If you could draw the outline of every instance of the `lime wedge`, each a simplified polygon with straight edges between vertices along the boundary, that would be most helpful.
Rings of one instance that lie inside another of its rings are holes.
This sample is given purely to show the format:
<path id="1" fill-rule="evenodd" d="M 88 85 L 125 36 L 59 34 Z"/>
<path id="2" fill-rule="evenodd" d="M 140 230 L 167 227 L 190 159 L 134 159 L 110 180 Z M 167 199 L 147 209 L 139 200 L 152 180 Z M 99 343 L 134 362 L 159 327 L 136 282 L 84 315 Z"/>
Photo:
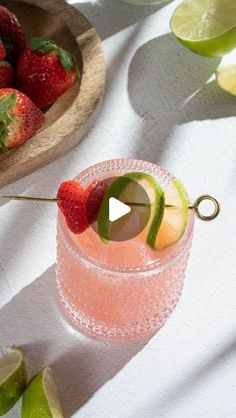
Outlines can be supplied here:
<path id="1" fill-rule="evenodd" d="M 216 77 L 218 84 L 222 89 L 231 94 L 235 96 L 236 96 L 236 49 L 229 54 L 224 57 L 223 58 L 219 66 L 216 71 Z"/>
<path id="2" fill-rule="evenodd" d="M 165 195 L 166 205 L 162 222 L 155 241 L 155 249 L 162 250 L 176 243 L 181 239 L 184 234 L 188 221 L 188 198 L 185 190 L 182 184 L 179 180 L 175 179 L 164 189 Z"/>
<path id="3" fill-rule="evenodd" d="M 31 380 L 28 386 L 23 395 L 22 408 L 22 418 L 63 418 L 62 410 L 59 398 L 53 376 L 52 370 L 48 367 L 43 370 Z"/>
<path id="4" fill-rule="evenodd" d="M 98 232 L 103 242 L 109 242 L 115 235 L 113 227 L 109 221 L 109 199 L 112 197 L 120 200 L 124 202 L 130 202 L 139 204 L 140 208 L 138 209 L 140 230 L 143 230 L 144 238 L 149 245 L 154 245 L 156 235 L 161 223 L 164 211 L 164 194 L 163 190 L 155 179 L 151 175 L 141 172 L 132 172 L 119 177 L 113 181 L 103 198 L 98 215 L 97 221 L 98 225 Z M 117 235 L 120 229 L 124 228 L 128 228 L 127 217 L 117 224 Z M 150 205 L 150 214 L 148 224 L 146 225 L 145 205 Z"/>
<path id="5" fill-rule="evenodd" d="M 11 349 L 5 351 L 3 356 L 0 359 L 0 416 L 4 415 L 7 411 L 11 409 L 21 396 L 27 384 L 27 374 L 23 355 L 21 351 L 17 349 Z"/>
<path id="6" fill-rule="evenodd" d="M 179 41 L 188 48 L 199 54 L 207 56 L 222 56 L 226 54 L 234 48 L 236 43 L 236 0 L 186 0 L 178 6 L 173 15 L 170 22 L 171 30 Z"/>

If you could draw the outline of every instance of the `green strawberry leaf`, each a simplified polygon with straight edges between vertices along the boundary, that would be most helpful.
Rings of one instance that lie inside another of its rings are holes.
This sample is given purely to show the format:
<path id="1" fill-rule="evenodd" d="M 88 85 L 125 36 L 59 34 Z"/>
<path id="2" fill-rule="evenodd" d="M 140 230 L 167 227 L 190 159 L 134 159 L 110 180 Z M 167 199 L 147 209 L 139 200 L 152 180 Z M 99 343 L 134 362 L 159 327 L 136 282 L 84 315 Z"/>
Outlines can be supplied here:
<path id="1" fill-rule="evenodd" d="M 34 37 L 30 39 L 30 42 L 32 50 L 37 51 L 44 53 L 48 53 L 53 51 L 57 51 L 57 46 L 55 42 L 44 38 L 38 37 Z"/>
<path id="2" fill-rule="evenodd" d="M 6 127 L 8 127 L 12 121 L 12 117 L 8 114 L 10 113 L 4 112 L 0 112 L 0 122 L 3 122 L 4 123 Z"/>
<path id="3" fill-rule="evenodd" d="M 5 95 L 0 98 L 0 112 L 5 112 L 15 107 L 17 100 L 17 94 L 15 93 L 10 93 Z"/>
<path id="4" fill-rule="evenodd" d="M 79 77 L 80 77 L 80 73 L 78 68 L 78 64 L 76 59 L 73 54 L 70 53 L 64 49 L 60 47 L 58 47 L 57 50 L 58 55 L 60 59 L 60 61 L 65 71 L 68 72 L 72 69 L 70 68 L 75 68 L 76 76 Z"/>
<path id="5" fill-rule="evenodd" d="M 75 68 L 76 77 L 80 78 L 79 77 L 81 76 L 77 61 L 74 55 L 72 53 L 71 55 L 73 62 L 73 64 Z"/>
<path id="6" fill-rule="evenodd" d="M 56 52 L 65 71 L 68 72 L 72 69 L 70 68 L 75 68 L 77 78 L 81 76 L 79 71 L 77 62 L 74 56 L 63 48 L 57 46 L 57 45 L 54 41 L 43 38 L 38 37 L 34 37 L 30 39 L 30 42 L 32 50 L 42 52 L 40 53 L 45 53 Z"/>
<path id="7" fill-rule="evenodd" d="M 8 111 L 15 107 L 17 100 L 17 94 L 15 93 L 10 93 L 3 96 L 0 99 L 0 150 L 2 150 L 5 154 L 9 154 L 9 151 L 4 141 L 8 133 L 8 128 L 12 121 L 12 118 Z"/>
<path id="8" fill-rule="evenodd" d="M 60 61 L 63 67 L 66 72 L 69 72 L 70 70 L 74 65 L 71 54 L 62 48 L 58 47 L 57 51 L 60 59 Z"/>

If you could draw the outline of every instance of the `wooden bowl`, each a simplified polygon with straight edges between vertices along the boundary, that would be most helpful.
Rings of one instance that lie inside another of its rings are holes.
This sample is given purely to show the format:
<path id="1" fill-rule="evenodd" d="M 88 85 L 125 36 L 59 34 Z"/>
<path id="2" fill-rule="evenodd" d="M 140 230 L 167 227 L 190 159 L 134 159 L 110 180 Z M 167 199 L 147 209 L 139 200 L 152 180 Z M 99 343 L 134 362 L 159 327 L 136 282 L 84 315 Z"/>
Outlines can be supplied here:
<path id="1" fill-rule="evenodd" d="M 0 188 L 32 172 L 59 157 L 78 143 L 88 131 L 93 124 L 98 111 L 105 84 L 105 68 L 103 51 L 101 41 L 94 28 L 79 11 L 62 0 L 24 0 L 20 1 L 10 0 L 4 0 L 0 2 L 15 13 L 24 27 L 27 38 L 34 36 L 40 36 L 55 40 L 61 46 L 67 49 L 77 57 L 82 75 L 80 87 L 78 81 L 62 96 L 51 107 L 46 113 L 46 123 L 30 140 L 7 156 L 0 155 Z"/>

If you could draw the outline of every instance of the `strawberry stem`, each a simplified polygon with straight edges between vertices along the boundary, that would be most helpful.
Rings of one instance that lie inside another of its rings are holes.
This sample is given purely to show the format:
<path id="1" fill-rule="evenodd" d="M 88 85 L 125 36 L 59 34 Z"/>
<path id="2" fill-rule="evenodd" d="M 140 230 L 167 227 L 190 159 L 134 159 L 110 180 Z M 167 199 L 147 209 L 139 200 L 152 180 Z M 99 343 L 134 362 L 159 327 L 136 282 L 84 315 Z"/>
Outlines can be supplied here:
<path id="1" fill-rule="evenodd" d="M 34 37 L 30 39 L 30 42 L 32 50 L 37 51 L 43 53 L 48 53 L 55 52 L 58 56 L 60 60 L 61 64 L 66 72 L 69 72 L 73 67 L 75 70 L 76 76 L 80 78 L 80 72 L 79 70 L 77 61 L 73 54 L 58 46 L 54 41 L 39 37 Z"/>

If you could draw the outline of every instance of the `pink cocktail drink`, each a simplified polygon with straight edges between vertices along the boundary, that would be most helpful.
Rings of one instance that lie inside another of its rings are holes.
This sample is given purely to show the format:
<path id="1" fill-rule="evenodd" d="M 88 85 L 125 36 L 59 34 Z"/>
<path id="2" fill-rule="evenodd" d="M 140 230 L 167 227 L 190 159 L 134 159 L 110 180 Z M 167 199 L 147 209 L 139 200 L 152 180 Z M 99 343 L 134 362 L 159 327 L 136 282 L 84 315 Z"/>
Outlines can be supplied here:
<path id="1" fill-rule="evenodd" d="M 64 309 L 76 326 L 86 333 L 107 339 L 127 340 L 147 337 L 152 335 L 164 324 L 178 302 L 181 292 L 193 234 L 194 215 L 190 211 L 187 228 L 183 237 L 178 243 L 162 251 L 153 250 L 139 236 L 125 242 L 110 242 L 105 245 L 92 228 L 79 235 L 74 235 L 67 227 L 63 216 L 59 211 L 58 222 L 57 245 L 57 279 L 60 298 Z M 77 178 L 81 185 L 86 187 L 95 179 L 101 180 L 136 171 L 151 174 L 165 188 L 174 178 L 170 173 L 156 165 L 143 161 L 122 159 L 104 162 L 91 167 L 80 174 Z"/>

